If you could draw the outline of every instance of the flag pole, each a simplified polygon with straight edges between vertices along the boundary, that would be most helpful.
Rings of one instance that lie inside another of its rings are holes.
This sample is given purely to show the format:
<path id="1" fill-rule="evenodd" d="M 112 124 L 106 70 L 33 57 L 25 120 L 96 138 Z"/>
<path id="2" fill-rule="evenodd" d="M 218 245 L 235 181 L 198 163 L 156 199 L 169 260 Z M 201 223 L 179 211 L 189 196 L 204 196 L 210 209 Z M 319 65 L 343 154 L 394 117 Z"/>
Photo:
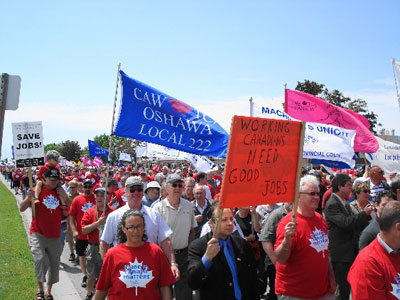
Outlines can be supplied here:
<path id="1" fill-rule="evenodd" d="M 120 77 L 121 62 L 120 64 L 119 62 L 118 67 L 116 83 L 115 95 L 113 109 L 112 117 L 111 130 L 109 138 L 109 150 L 107 159 L 106 170 L 106 174 L 105 193 L 105 197 L 104 202 L 103 211 L 102 215 L 105 216 L 106 211 L 108 194 L 107 187 L 109 179 L 109 169 L 111 154 L 112 145 L 113 133 L 114 126 L 115 114 L 116 107 L 118 95 L 118 89 Z"/>
<path id="2" fill-rule="evenodd" d="M 250 104 L 250 116 L 253 117 L 254 115 L 254 105 L 252 96 L 249 100 Z"/>
<path id="3" fill-rule="evenodd" d="M 398 88 L 398 84 L 396 78 L 395 64 L 395 60 L 396 59 L 392 58 L 392 62 L 393 72 L 395 84 L 396 90 L 399 106 L 399 111 L 400 109 L 400 96 Z"/>

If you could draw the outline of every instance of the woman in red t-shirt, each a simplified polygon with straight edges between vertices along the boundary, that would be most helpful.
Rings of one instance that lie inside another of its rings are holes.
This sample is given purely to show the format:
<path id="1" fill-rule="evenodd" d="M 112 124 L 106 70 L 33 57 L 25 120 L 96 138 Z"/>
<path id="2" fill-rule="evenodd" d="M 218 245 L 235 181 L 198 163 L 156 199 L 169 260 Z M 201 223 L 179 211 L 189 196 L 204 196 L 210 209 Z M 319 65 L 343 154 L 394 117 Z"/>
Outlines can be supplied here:
<path id="1" fill-rule="evenodd" d="M 144 216 L 140 211 L 134 210 L 128 210 L 122 217 L 118 228 L 117 239 L 121 242 L 117 246 L 110 249 L 105 255 L 94 299 L 99 300 L 105 299 L 107 295 L 110 300 L 119 299 L 138 299 L 149 300 L 156 299 L 171 300 L 172 296 L 169 287 L 175 280 L 167 259 L 160 247 L 152 243 L 146 242 Z"/>

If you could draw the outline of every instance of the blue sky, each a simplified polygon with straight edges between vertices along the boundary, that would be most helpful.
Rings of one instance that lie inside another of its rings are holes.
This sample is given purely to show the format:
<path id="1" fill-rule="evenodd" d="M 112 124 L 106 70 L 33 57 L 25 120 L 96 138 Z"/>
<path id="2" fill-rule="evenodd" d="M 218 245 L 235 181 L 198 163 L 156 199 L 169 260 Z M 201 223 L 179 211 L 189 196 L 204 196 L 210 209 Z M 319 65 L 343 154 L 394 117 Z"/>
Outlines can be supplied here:
<path id="1" fill-rule="evenodd" d="M 64 4 L 51 1 L 2 1 L 1 10 L 0 72 L 21 76 L 22 82 L 19 110 L 6 112 L 2 152 L 2 158 L 11 157 L 11 122 L 43 121 L 45 144 L 67 140 L 77 140 L 83 146 L 96 135 L 110 132 L 117 66 L 119 62 L 127 74 L 191 105 L 208 114 L 228 130 L 232 114 L 248 114 L 248 99 L 252 96 L 256 102 L 261 104 L 270 100 L 283 99 L 283 83 L 294 89 L 297 81 L 308 79 L 325 84 L 330 90 L 337 89 L 351 97 L 360 97 L 367 101 L 369 108 L 377 114 L 384 128 L 399 131 L 399 113 L 390 58 L 400 59 L 400 47 L 398 28 L 400 1 L 160 1 L 70 1 Z"/>

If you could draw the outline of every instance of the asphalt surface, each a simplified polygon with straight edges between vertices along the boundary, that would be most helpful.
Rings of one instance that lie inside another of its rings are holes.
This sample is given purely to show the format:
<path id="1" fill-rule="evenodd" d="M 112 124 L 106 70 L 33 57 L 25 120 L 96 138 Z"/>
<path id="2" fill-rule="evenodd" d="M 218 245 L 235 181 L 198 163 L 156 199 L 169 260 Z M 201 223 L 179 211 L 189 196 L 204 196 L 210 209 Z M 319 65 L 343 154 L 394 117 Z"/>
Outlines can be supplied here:
<path id="1" fill-rule="evenodd" d="M 83 276 L 80 269 L 79 265 L 69 261 L 70 252 L 67 243 L 64 247 L 61 257 L 60 264 L 59 282 L 53 285 L 52 294 L 55 300 L 78 300 L 86 298 L 86 289 L 81 287 L 82 278 Z M 29 234 L 29 228 L 31 223 L 32 215 L 31 211 L 32 210 L 28 209 L 24 212 L 20 212 L 27 235 Z M 16 196 L 13 190 L 10 189 L 10 185 L 5 179 L 2 174 L 0 177 L 1 182 L 6 186 L 15 197 L 16 200 L 17 210 L 22 199 L 21 191 Z M 33 269 L 33 260 L 31 266 Z M 33 300 L 35 295 L 32 295 Z"/>

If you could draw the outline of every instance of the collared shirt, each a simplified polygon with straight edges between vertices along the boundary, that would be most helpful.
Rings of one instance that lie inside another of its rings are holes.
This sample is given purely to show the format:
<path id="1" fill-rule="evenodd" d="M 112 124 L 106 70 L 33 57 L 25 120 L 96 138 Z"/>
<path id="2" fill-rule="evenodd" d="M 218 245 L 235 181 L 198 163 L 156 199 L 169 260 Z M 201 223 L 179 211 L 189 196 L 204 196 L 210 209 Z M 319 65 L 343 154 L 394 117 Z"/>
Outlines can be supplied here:
<path id="1" fill-rule="evenodd" d="M 144 214 L 145 224 L 145 233 L 148 237 L 148 241 L 159 245 L 163 241 L 171 235 L 172 231 L 169 227 L 165 222 L 158 212 L 144 205 L 143 204 L 140 211 Z M 109 244 L 113 243 L 114 246 L 119 243 L 116 239 L 117 229 L 118 231 L 118 225 L 123 215 L 126 211 L 131 210 L 127 202 L 125 205 L 111 213 L 107 218 L 103 233 L 102 232 L 101 240 Z"/>
<path id="2" fill-rule="evenodd" d="M 378 234 L 377 237 L 378 241 L 385 250 L 390 254 L 394 254 L 398 253 L 398 250 L 395 250 L 393 249 L 388 245 L 384 242 L 380 236 L 380 234 Z"/>
<path id="3" fill-rule="evenodd" d="M 174 250 L 184 249 L 184 248 L 188 247 L 190 230 L 198 226 L 197 224 L 192 204 L 188 201 L 180 197 L 179 207 L 177 209 L 171 205 L 167 198 L 165 198 L 160 202 L 154 205 L 153 209 L 159 213 L 168 225 L 172 230 L 171 241 Z"/>
<path id="4" fill-rule="evenodd" d="M 208 205 L 208 201 L 205 199 L 204 203 L 204 207 L 202 208 L 198 203 L 196 199 L 195 202 L 195 206 L 200 213 L 203 214 L 204 210 L 206 209 Z"/>

